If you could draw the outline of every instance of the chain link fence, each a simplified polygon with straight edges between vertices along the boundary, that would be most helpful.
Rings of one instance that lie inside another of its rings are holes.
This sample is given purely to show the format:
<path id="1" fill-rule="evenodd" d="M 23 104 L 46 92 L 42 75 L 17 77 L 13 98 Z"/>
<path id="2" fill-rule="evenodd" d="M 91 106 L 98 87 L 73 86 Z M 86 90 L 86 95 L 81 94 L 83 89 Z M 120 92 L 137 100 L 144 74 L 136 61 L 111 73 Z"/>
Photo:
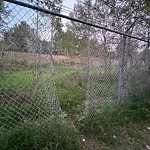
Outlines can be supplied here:
<path id="1" fill-rule="evenodd" d="M 150 53 L 148 43 L 142 45 L 138 40 L 127 37 L 101 29 L 94 28 L 87 25 L 83 25 L 82 29 L 75 33 L 67 31 L 62 34 L 59 30 L 56 32 L 57 21 L 61 20 L 61 18 L 53 15 L 15 4 L 5 2 L 5 5 L 8 9 L 10 13 L 5 19 L 5 23 L 0 31 L 0 51 L 1 55 L 0 60 L 0 128 L 6 130 L 24 122 L 34 121 L 60 115 L 64 112 L 71 115 L 84 113 L 86 115 L 92 115 L 104 108 L 106 104 L 119 103 L 124 100 L 129 100 L 132 96 L 140 94 L 150 88 L 150 76 Z M 82 23 L 75 23 L 73 24 L 78 27 Z M 83 38 L 79 37 L 83 34 Z"/>

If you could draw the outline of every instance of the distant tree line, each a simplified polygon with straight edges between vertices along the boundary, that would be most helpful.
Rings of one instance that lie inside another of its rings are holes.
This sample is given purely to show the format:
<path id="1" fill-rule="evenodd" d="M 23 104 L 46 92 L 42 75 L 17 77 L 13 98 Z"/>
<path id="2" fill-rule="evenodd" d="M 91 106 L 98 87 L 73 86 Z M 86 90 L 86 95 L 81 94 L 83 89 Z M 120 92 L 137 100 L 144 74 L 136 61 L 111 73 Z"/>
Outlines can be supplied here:
<path id="1" fill-rule="evenodd" d="M 40 13 L 40 17 L 47 17 L 50 22 L 50 28 L 52 28 L 51 39 L 46 40 L 37 35 L 36 32 L 35 26 L 33 27 L 25 21 L 23 21 L 10 28 L 10 29 L 4 32 L 2 38 L 0 39 L 0 43 L 5 50 L 13 51 L 32 52 L 37 52 L 46 53 L 51 52 L 55 54 L 60 54 L 79 55 L 85 53 L 89 44 L 92 52 L 91 55 L 101 57 L 104 59 L 105 63 L 110 56 L 110 55 L 117 58 L 117 56 L 119 53 L 120 43 L 120 39 L 116 35 L 108 33 L 109 32 L 96 29 L 88 26 L 71 21 L 65 26 L 66 30 L 64 31 L 62 28 L 63 26 L 61 18 L 48 15 Z M 148 21 L 147 17 L 149 12 L 145 8 L 150 3 L 146 2 L 145 4 L 143 0 L 134 1 L 136 0 L 125 1 L 124 3 L 121 1 L 97 0 L 93 3 L 92 0 L 86 0 L 82 1 L 78 0 L 74 6 L 74 8 L 70 14 L 70 16 L 79 19 L 95 24 L 99 23 L 99 24 L 113 28 L 125 30 L 134 22 L 137 17 L 139 17 L 138 21 L 132 27 L 128 34 L 135 34 L 139 35 L 143 32 L 142 36 L 147 35 Z M 62 9 L 62 0 L 54 0 L 50 1 L 44 0 L 45 1 L 37 0 L 28 0 L 29 2 L 44 8 L 60 13 Z M 135 53 L 139 44 L 134 45 L 132 40 L 128 38 L 126 42 L 127 59 L 129 59 L 131 63 Z M 7 12 L 5 7 L 3 3 L 1 3 L 2 12 L 0 17 L 3 18 L 3 22 L 4 22 L 4 16 Z M 1 24 L 2 27 L 4 23 Z M 36 22 L 33 23 L 36 24 Z"/>

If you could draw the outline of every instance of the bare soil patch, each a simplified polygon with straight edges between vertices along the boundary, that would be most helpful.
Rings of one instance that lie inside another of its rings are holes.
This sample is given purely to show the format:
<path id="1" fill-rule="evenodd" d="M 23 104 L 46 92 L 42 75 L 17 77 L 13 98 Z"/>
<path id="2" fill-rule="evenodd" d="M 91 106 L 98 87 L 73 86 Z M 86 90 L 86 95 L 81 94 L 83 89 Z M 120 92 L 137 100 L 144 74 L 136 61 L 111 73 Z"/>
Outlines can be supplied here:
<path id="1" fill-rule="evenodd" d="M 83 65 L 89 65 L 89 66 L 97 68 L 101 66 L 102 64 L 103 66 L 103 62 L 100 58 L 96 57 L 90 57 L 88 62 L 87 63 L 87 59 L 86 57 L 76 56 L 70 57 L 72 56 L 58 55 L 51 55 L 53 56 L 46 54 L 42 54 L 30 53 L 26 53 L 5 51 L 5 52 L 2 53 L 4 54 L 1 54 L 2 57 L 7 59 L 11 59 L 19 61 L 25 61 L 29 64 L 35 63 L 36 62 L 45 63 L 49 62 L 53 60 L 55 62 L 62 62 L 62 61 L 66 62 L 70 62 L 70 64 L 74 64 L 75 65 L 83 63 Z M 117 61 L 113 61 L 113 64 L 117 64 Z"/>

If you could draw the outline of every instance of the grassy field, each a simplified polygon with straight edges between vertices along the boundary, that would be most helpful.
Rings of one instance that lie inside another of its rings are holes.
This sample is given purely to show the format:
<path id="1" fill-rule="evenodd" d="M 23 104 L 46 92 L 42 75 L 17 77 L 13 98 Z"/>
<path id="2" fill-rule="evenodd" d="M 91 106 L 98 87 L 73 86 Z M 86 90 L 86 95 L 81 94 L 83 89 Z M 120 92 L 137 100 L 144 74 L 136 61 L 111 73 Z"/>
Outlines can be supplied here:
<path id="1" fill-rule="evenodd" d="M 89 75 L 90 81 L 88 81 L 83 68 L 79 66 L 75 67 L 70 66 L 67 62 L 54 63 L 55 68 L 54 72 L 55 76 L 55 85 L 56 89 L 52 88 L 53 85 L 51 68 L 49 63 L 43 64 L 32 64 L 28 65 L 25 61 L 18 62 L 12 61 L 3 66 L 1 64 L 0 81 L 0 148 L 3 150 L 32 150 L 77 150 L 82 149 L 86 150 L 115 149 L 122 150 L 127 149 L 131 150 L 142 149 L 146 149 L 146 147 L 150 142 L 149 134 L 150 132 L 148 126 L 150 123 L 150 105 L 149 100 L 150 96 L 149 92 L 133 99 L 133 102 L 127 104 L 106 106 L 102 111 L 88 117 L 83 114 L 85 100 L 86 98 L 87 82 L 90 86 L 90 94 L 91 98 L 95 97 L 97 100 L 96 104 L 99 104 L 105 100 L 114 99 L 117 89 L 117 79 L 114 72 L 108 76 L 104 76 L 104 69 L 102 68 L 98 70 L 92 69 Z M 59 99 L 61 108 L 63 113 L 61 114 L 59 118 L 53 118 L 53 113 L 50 108 L 51 104 L 47 101 L 46 92 L 48 91 L 50 98 L 54 100 Z"/>

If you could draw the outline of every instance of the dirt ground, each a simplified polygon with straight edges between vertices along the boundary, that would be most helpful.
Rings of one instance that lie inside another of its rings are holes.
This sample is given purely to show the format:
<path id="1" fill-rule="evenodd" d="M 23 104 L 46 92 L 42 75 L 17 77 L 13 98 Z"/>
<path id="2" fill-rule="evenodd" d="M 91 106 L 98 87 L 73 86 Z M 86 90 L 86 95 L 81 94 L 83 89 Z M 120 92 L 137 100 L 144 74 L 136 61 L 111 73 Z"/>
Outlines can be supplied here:
<path id="1" fill-rule="evenodd" d="M 46 63 L 51 61 L 52 59 L 55 62 L 60 62 L 64 61 L 69 62 L 74 64 L 87 63 L 85 64 L 84 65 L 88 64 L 92 67 L 98 68 L 99 67 L 102 65 L 103 65 L 103 61 L 100 58 L 96 57 L 90 57 L 88 61 L 87 58 L 88 57 L 74 56 L 74 57 L 62 55 L 53 55 L 51 56 L 47 54 L 42 54 L 28 53 L 12 52 L 4 51 L 6 52 L 2 52 L 1 55 L 4 58 L 11 59 L 19 61 L 23 61 L 23 60 L 27 61 L 28 64 L 31 64 L 37 62 Z M 111 62 L 114 64 L 115 64 L 119 63 L 116 61 Z"/>
<path id="2" fill-rule="evenodd" d="M 126 139 L 126 135 L 127 136 L 129 140 L 127 141 L 123 141 L 118 145 L 119 144 L 112 146 L 104 144 L 100 144 L 100 142 L 92 135 L 87 137 L 83 137 L 83 150 L 150 150 L 150 127 L 144 125 L 142 126 L 136 131 L 134 131 L 139 133 L 137 134 L 141 137 L 139 138 L 134 137 L 134 139 L 131 137 L 129 137 L 128 133 L 123 136 L 124 137 L 121 137 Z"/>

